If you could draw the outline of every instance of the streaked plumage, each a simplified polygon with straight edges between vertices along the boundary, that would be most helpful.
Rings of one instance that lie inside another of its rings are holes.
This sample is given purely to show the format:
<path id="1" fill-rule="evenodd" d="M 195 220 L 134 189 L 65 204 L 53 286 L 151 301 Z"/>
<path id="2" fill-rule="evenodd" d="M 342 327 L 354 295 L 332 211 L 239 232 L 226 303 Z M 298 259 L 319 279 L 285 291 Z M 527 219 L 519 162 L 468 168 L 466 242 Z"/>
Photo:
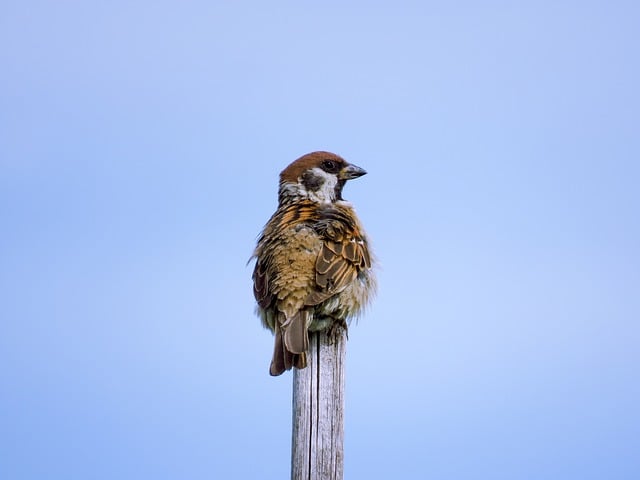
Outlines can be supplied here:
<path id="1" fill-rule="evenodd" d="M 327 152 L 312 152 L 291 163 L 280 175 L 279 206 L 263 230 L 254 253 L 256 263 L 253 275 L 255 297 L 263 324 L 275 333 L 275 348 L 270 370 L 271 375 L 278 375 L 293 367 L 306 368 L 306 353 L 308 349 L 308 332 L 329 329 L 337 322 L 342 324 L 359 313 L 368 302 L 375 291 L 375 279 L 372 269 L 372 260 L 367 238 L 351 204 L 342 199 L 342 189 L 347 180 L 364 175 L 365 171 L 344 161 L 340 156 Z"/>

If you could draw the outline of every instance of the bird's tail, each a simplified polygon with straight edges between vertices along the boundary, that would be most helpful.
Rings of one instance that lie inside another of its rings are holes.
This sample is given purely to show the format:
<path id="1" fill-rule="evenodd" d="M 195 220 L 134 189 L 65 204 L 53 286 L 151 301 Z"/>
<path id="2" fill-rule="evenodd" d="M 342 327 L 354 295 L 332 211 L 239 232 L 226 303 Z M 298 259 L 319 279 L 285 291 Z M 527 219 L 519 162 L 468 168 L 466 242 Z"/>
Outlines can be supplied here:
<path id="1" fill-rule="evenodd" d="M 294 316 L 287 319 L 283 313 L 279 313 L 275 323 L 275 343 L 273 356 L 270 368 L 270 375 L 275 376 L 280 375 L 286 370 L 290 370 L 292 366 L 299 369 L 307 367 L 307 360 L 306 355 L 308 348 L 308 331 L 307 331 L 310 312 L 302 310 L 297 312 Z"/>

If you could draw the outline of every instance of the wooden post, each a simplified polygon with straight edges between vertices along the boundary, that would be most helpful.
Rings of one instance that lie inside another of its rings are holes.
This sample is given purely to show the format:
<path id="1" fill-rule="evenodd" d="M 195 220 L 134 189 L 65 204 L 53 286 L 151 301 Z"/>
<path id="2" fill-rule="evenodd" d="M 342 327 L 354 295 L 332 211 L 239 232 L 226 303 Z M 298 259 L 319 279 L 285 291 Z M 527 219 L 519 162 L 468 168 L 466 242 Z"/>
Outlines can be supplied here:
<path id="1" fill-rule="evenodd" d="M 344 364 L 346 349 L 346 330 L 341 327 L 335 327 L 333 332 L 320 332 L 310 333 L 308 359 L 308 366 L 303 370 L 294 369 L 293 380 L 293 424 L 292 447 L 292 465 L 291 476 L 292 480 L 343 480 L 343 448 L 344 390 Z"/>

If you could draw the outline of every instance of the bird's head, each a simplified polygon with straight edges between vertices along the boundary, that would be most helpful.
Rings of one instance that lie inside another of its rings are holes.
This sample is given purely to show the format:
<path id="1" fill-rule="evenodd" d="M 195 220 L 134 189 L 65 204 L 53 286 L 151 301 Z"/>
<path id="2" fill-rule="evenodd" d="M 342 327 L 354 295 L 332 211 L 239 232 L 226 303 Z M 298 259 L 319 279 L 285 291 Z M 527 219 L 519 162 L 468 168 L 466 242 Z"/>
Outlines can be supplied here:
<path id="1" fill-rule="evenodd" d="M 336 154 L 322 151 L 318 151 L 304 155 L 293 162 L 281 172 L 280 177 L 279 200 L 281 204 L 306 199 L 321 203 L 331 203 L 342 199 L 342 190 L 347 180 L 358 178 L 367 173 L 364 169 L 349 163 Z"/>

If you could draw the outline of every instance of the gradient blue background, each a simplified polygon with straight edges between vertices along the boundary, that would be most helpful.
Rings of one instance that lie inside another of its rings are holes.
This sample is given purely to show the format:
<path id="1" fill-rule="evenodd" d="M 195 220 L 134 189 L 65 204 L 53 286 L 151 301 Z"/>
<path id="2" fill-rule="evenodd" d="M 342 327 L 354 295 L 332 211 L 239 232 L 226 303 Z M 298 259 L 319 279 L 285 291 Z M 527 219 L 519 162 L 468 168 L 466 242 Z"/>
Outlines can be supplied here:
<path id="1" fill-rule="evenodd" d="M 273 2 L 65 1 L 3 0 L 0 17 L 0 479 L 281 479 L 289 477 L 291 375 L 267 376 L 273 341 L 253 314 L 249 259 L 257 234 L 276 206 L 277 175 L 290 161 L 311 150 L 328 149 L 367 169 L 370 174 L 347 185 L 344 196 L 355 204 L 381 261 L 379 298 L 364 319 L 351 329 L 347 363 L 346 479 L 640 479 L 640 59 L 640 8 L 632 1 L 463 2 L 321 2 Z"/>

